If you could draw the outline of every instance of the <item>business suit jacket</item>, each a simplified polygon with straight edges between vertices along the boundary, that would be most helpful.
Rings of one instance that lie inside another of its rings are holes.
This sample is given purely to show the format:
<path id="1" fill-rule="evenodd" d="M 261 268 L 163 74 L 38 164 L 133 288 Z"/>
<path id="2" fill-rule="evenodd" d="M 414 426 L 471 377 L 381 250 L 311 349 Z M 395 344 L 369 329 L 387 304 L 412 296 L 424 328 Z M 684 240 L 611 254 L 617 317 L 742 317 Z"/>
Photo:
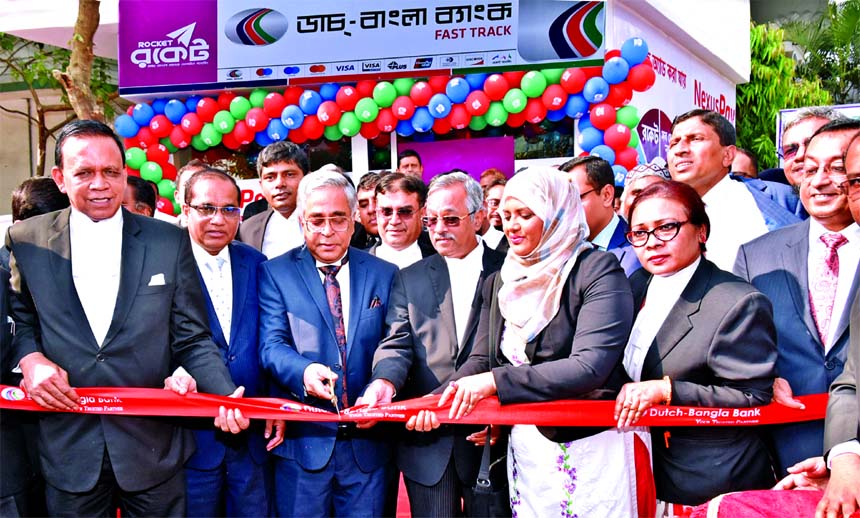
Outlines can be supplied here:
<path id="1" fill-rule="evenodd" d="M 635 249 L 630 243 L 623 246 L 609 250 L 608 251 L 614 255 L 615 255 L 624 270 L 625 274 L 628 278 L 634 273 L 642 267 L 636 254 Z"/>
<path id="2" fill-rule="evenodd" d="M 222 362 L 226 365 L 235 384 L 245 388 L 245 397 L 259 397 L 267 395 L 265 376 L 260 365 L 258 347 L 259 306 L 257 300 L 257 267 L 266 260 L 265 256 L 248 245 L 234 241 L 228 247 L 231 262 L 232 284 L 232 297 L 231 339 L 228 345 L 203 279 L 198 270 L 198 276 L 202 285 L 208 319 L 213 339 L 219 350 Z M 210 470 L 220 466 L 224 459 L 227 447 L 234 447 L 246 443 L 251 458 L 257 464 L 263 464 L 266 459 L 265 440 L 263 436 L 262 421 L 253 420 L 251 428 L 239 434 L 230 434 L 215 430 L 208 419 L 193 430 L 197 449 L 185 466 L 200 470 Z"/>
<path id="3" fill-rule="evenodd" d="M 427 231 L 426 230 L 422 230 L 417 240 L 417 243 L 422 255 L 422 258 L 426 258 L 437 253 L 434 247 Z M 377 243 L 370 247 L 367 252 L 375 256 L 379 243 Z"/>
<path id="4" fill-rule="evenodd" d="M 735 273 L 752 284 L 769 298 L 773 306 L 778 348 L 777 375 L 786 379 L 796 395 L 825 393 L 842 370 L 846 359 L 850 308 L 846 306 L 842 316 L 831 324 L 837 326 L 836 339 L 826 355 L 813 318 L 809 301 L 808 259 L 809 255 L 809 220 L 805 222 L 768 233 L 740 247 L 734 269 Z M 788 467 L 802 460 L 822 454 L 823 420 L 773 427 L 772 432 L 780 474 L 785 474 Z M 852 291 L 857 292 L 860 277 L 855 274 Z M 857 269 L 857 265 L 842 264 L 841 268 Z"/>
<path id="5" fill-rule="evenodd" d="M 654 380 L 669 376 L 672 382 L 672 404 L 682 406 L 721 407 L 743 408 L 767 404 L 771 401 L 776 357 L 776 337 L 770 301 L 747 283 L 702 258 L 691 279 L 659 330 L 644 359 L 641 380 Z M 654 472 L 658 498 L 669 502 L 697 505 L 719 494 L 727 492 L 771 487 L 774 482 L 766 447 L 755 429 L 747 427 L 719 427 L 695 427 L 651 428 Z M 642 268 L 631 277 L 635 306 L 640 307 L 652 275 Z"/>
<path id="6" fill-rule="evenodd" d="M 831 386 L 825 423 L 825 434 L 824 451 L 829 452 L 836 445 L 853 439 L 860 440 L 860 394 L 857 390 L 857 382 L 860 377 L 860 291 L 855 291 L 855 296 L 851 311 L 851 332 L 847 363 L 842 373 Z"/>
<path id="7" fill-rule="evenodd" d="M 270 219 L 274 212 L 273 208 L 269 207 L 264 211 L 256 214 L 244 220 L 239 227 L 238 236 L 238 240 L 251 246 L 257 250 L 262 252 L 262 247 L 265 235 L 265 230 Z"/>
<path id="8" fill-rule="evenodd" d="M 347 366 L 342 365 L 335 335 L 335 327 L 315 260 L 306 246 L 301 246 L 259 266 L 260 336 L 260 356 L 263 367 L 271 376 L 273 396 L 288 397 L 323 409 L 335 411 L 331 403 L 304 394 L 303 373 L 310 363 L 319 363 L 329 366 L 339 376 L 347 376 L 348 404 L 353 405 L 370 380 L 373 355 L 385 331 L 385 318 L 391 288 L 397 267 L 354 248 L 349 248 L 350 290 L 349 327 L 347 331 Z M 336 438 L 336 423 L 292 423 L 286 430 L 284 443 L 272 452 L 278 456 L 296 461 L 306 470 L 322 469 L 331 457 Z M 361 432 L 351 441 L 357 466 L 367 473 L 385 464 L 390 458 L 390 450 L 384 441 L 376 439 L 376 430 Z M 334 385 L 338 399 L 342 400 L 342 385 L 338 380 Z"/>
<path id="9" fill-rule="evenodd" d="M 623 247 L 629 244 L 625 236 L 628 229 L 628 226 L 624 219 L 619 217 L 618 219 L 618 223 L 611 237 L 607 247 L 607 251 Z"/>
<path id="10" fill-rule="evenodd" d="M 483 250 L 483 269 L 477 283 L 472 309 L 465 327 L 463 343 L 459 342 L 455 325 L 450 276 L 445 259 L 439 255 L 433 255 L 400 271 L 395 279 L 386 320 L 388 331 L 374 355 L 373 379 L 385 379 L 393 384 L 400 400 L 420 397 L 432 392 L 449 381 L 455 371 L 469 356 L 480 313 L 481 301 L 481 287 L 484 279 L 501 268 L 505 256 L 480 243 Z M 435 485 L 441 479 L 453 451 L 456 470 L 462 483 L 474 483 L 480 462 L 481 449 L 466 441 L 463 428 L 447 426 L 431 433 L 405 432 L 397 445 L 397 466 L 408 478 L 426 486 Z"/>
<path id="11" fill-rule="evenodd" d="M 801 218 L 791 212 L 776 201 L 771 196 L 752 186 L 745 184 L 756 204 L 768 230 L 772 231 L 783 227 L 792 225 L 800 222 Z"/>
<path id="12" fill-rule="evenodd" d="M 29 219 L 9 228 L 6 242 L 12 253 L 11 308 L 17 327 L 13 345 L 15 363 L 31 352 L 41 352 L 67 372 L 71 387 L 100 386 L 120 386 L 161 388 L 174 363 L 181 365 L 196 379 L 200 391 L 225 395 L 236 389 L 210 336 L 203 305 L 203 298 L 187 233 L 170 224 L 123 211 L 122 252 L 119 287 L 112 321 L 102 347 L 95 340 L 73 283 L 69 229 L 70 208 Z M 174 475 L 193 452 L 189 433 L 172 421 L 155 418 L 59 413 L 44 415 L 40 423 L 40 451 L 45 480 L 62 491 L 87 492 L 98 481 L 106 449 L 118 483 L 126 492 L 149 489 Z M 160 274 L 165 283 L 151 284 Z"/>
<path id="13" fill-rule="evenodd" d="M 756 190 L 768 196 L 780 206 L 796 216 L 801 220 L 809 218 L 802 204 L 798 195 L 791 186 L 776 182 L 763 180 L 759 178 L 751 179 L 734 177 L 737 181 L 742 181 L 750 191 Z"/>

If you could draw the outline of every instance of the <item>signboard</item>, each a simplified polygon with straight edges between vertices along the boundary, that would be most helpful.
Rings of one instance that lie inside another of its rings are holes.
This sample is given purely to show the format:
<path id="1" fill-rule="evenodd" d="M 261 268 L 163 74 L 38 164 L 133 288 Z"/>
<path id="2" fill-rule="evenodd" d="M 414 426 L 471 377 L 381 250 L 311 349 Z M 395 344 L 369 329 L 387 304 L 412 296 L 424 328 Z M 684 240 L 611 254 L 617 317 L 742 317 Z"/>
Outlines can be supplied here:
<path id="1" fill-rule="evenodd" d="M 587 66 L 602 63 L 604 47 L 605 3 L 601 1 L 529 0 L 377 0 L 371 3 L 354 0 L 272 0 L 256 6 L 244 0 L 119 0 L 119 82 L 121 95 L 138 95 L 350 80 L 474 72 L 484 69 L 527 68 L 534 65 Z"/>

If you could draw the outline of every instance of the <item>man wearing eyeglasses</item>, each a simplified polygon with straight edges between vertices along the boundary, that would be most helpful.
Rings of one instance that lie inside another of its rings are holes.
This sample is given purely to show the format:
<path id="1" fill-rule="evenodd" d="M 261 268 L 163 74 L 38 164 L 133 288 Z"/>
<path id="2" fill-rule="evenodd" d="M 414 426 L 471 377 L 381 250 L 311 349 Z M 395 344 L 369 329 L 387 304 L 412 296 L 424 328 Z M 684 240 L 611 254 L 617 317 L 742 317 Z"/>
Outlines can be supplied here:
<path id="1" fill-rule="evenodd" d="M 610 164 L 598 156 L 585 156 L 575 158 L 563 164 L 559 169 L 569 174 L 578 187 L 590 234 L 587 239 L 598 249 L 605 251 L 625 246 L 627 242 L 624 236 L 627 231 L 627 225 L 616 213 L 614 207 L 614 175 Z"/>
<path id="2" fill-rule="evenodd" d="M 348 179 L 338 173 L 319 171 L 305 177 L 299 185 L 297 209 L 306 244 L 261 265 L 259 290 L 260 310 L 260 354 L 262 366 L 271 375 L 273 396 L 293 399 L 319 408 L 338 413 L 355 404 L 370 379 L 373 354 L 384 334 L 386 312 L 396 267 L 349 245 L 354 229 L 356 194 Z M 324 517 L 331 516 L 384 516 L 385 493 L 389 490 L 390 447 L 377 430 L 360 430 L 349 424 L 297 422 L 288 426 L 283 444 L 274 450 L 275 505 L 278 516 Z"/>
<path id="3" fill-rule="evenodd" d="M 860 121 L 849 120 L 825 124 L 813 134 L 805 151 L 800 193 L 801 200 L 810 218 L 802 223 L 772 232 L 740 247 L 734 271 L 769 297 L 773 305 L 778 351 L 777 369 L 779 377 L 774 382 L 774 400 L 791 407 L 802 407 L 792 396 L 824 393 L 843 369 L 849 335 L 849 311 L 852 297 L 858 290 L 857 268 L 860 261 L 860 227 L 853 221 L 844 184 L 846 177 L 843 156 L 852 137 L 860 131 Z M 771 431 L 777 456 L 778 475 L 784 476 L 788 467 L 803 459 L 821 454 L 824 426 L 822 421 L 773 427 Z"/>
<path id="4" fill-rule="evenodd" d="M 400 268 L 404 268 L 436 252 L 427 234 L 423 229 L 421 218 L 427 195 L 427 187 L 419 177 L 396 173 L 383 176 L 376 188 L 377 222 L 381 243 L 368 249 L 371 254 L 394 264 Z"/>
<path id="5" fill-rule="evenodd" d="M 785 177 L 789 184 L 799 191 L 802 180 L 805 155 L 810 138 L 817 130 L 829 122 L 847 119 L 844 115 L 828 107 L 811 107 L 799 110 L 794 118 L 785 125 L 777 154 L 782 160 Z"/>

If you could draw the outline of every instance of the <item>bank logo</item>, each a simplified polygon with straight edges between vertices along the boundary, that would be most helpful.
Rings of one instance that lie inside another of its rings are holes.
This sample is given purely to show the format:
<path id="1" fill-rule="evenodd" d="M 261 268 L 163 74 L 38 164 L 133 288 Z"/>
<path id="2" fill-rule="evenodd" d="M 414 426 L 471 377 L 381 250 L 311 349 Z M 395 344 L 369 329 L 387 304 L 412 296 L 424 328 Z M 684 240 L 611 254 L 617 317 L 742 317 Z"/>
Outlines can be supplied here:
<path id="1" fill-rule="evenodd" d="M 256 8 L 241 11 L 228 19 L 225 26 L 225 34 L 230 41 L 237 44 L 249 46 L 263 46 L 272 44 L 279 40 L 287 31 L 287 18 L 279 12 L 268 8 Z"/>
<path id="2" fill-rule="evenodd" d="M 504 53 L 502 54 L 497 54 L 493 56 L 491 60 L 491 64 L 508 64 L 513 63 L 513 57 L 511 53 Z"/>
<path id="3" fill-rule="evenodd" d="M 403 70 L 407 69 L 407 65 L 405 64 L 399 63 L 398 61 L 392 60 L 387 64 L 387 68 L 390 70 Z"/>
<path id="4" fill-rule="evenodd" d="M 293 75 L 297 74 L 301 71 L 300 67 L 296 66 L 286 66 L 288 67 L 284 67 L 283 72 L 286 75 Z"/>
<path id="5" fill-rule="evenodd" d="M 369 72 L 381 72 L 382 67 L 381 62 L 377 61 L 370 62 L 362 62 L 362 72 L 368 73 Z"/>
<path id="6" fill-rule="evenodd" d="M 233 69 L 227 74 L 228 78 L 233 79 L 239 79 L 243 77 L 243 73 L 242 70 L 238 69 Z"/>
<path id="7" fill-rule="evenodd" d="M 20 401 L 25 399 L 25 394 L 20 388 L 14 387 L 8 387 L 0 391 L 0 398 L 11 401 Z"/>
<path id="8" fill-rule="evenodd" d="M 426 69 L 432 67 L 433 57 L 422 57 L 415 60 L 413 68 L 416 69 Z"/>
<path id="9" fill-rule="evenodd" d="M 323 64 L 317 64 L 309 66 L 309 72 L 315 74 L 320 74 L 325 72 L 327 67 Z"/>
<path id="10" fill-rule="evenodd" d="M 518 33 L 518 50 L 520 55 L 530 61 L 541 61 L 559 59 L 583 59 L 594 55 L 603 48 L 605 21 L 605 1 L 580 1 L 572 3 L 543 0 L 534 0 L 520 3 L 520 23 Z"/>
<path id="11" fill-rule="evenodd" d="M 193 34 L 196 27 L 196 21 L 166 34 L 166 40 L 137 41 L 136 49 L 131 53 L 131 61 L 140 68 L 167 66 L 180 63 L 205 64 L 209 58 L 209 44 L 203 38 L 193 38 Z"/>
<path id="12" fill-rule="evenodd" d="M 469 56 L 466 56 L 464 61 L 466 66 L 480 66 L 485 64 L 484 57 L 483 55 L 473 55 Z"/>

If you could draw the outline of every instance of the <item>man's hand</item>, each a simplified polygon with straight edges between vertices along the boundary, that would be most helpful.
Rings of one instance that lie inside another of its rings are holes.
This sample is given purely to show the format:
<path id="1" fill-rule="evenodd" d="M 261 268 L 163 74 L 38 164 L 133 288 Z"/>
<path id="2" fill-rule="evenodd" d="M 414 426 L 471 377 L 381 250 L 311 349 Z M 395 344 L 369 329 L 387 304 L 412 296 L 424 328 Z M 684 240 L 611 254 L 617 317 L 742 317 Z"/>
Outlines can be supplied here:
<path id="1" fill-rule="evenodd" d="M 421 410 L 418 414 L 409 418 L 405 425 L 406 429 L 411 431 L 428 432 L 433 430 L 439 428 L 440 424 L 435 412 L 430 410 Z"/>
<path id="2" fill-rule="evenodd" d="M 196 393 L 197 389 L 196 380 L 181 366 L 175 370 L 173 374 L 164 380 L 164 389 L 172 391 L 180 395 L 184 395 L 187 393 Z"/>
<path id="3" fill-rule="evenodd" d="M 267 419 L 265 423 L 265 427 L 264 438 L 270 439 L 266 446 L 266 451 L 271 451 L 282 443 L 286 424 L 284 420 L 277 420 Z M 272 431 L 273 425 L 275 432 L 273 437 L 272 435 Z"/>
<path id="4" fill-rule="evenodd" d="M 491 425 L 480 431 L 473 433 L 466 437 L 466 440 L 472 442 L 477 446 L 485 446 L 487 438 L 489 434 L 491 446 L 496 443 L 501 432 L 501 427 L 498 425 L 493 426 Z"/>
<path id="5" fill-rule="evenodd" d="M 852 453 L 845 453 L 832 458 L 830 480 L 826 487 L 825 492 L 816 509 L 816 518 L 834 518 L 843 517 L 847 518 L 860 509 L 860 455 Z"/>
<path id="6" fill-rule="evenodd" d="M 823 490 L 827 484 L 829 475 L 825 463 L 824 458 L 820 456 L 806 459 L 788 468 L 789 474 L 781 480 L 774 486 L 773 490 L 812 489 Z"/>
<path id="7" fill-rule="evenodd" d="M 356 406 L 364 404 L 368 408 L 372 408 L 380 404 L 387 404 L 391 402 L 396 391 L 392 383 L 384 379 L 376 379 L 366 388 L 363 395 L 356 400 Z M 360 429 L 365 429 L 373 427 L 378 423 L 374 420 L 357 422 L 356 427 Z"/>
<path id="8" fill-rule="evenodd" d="M 67 372 L 51 361 L 40 352 L 35 352 L 27 355 L 20 360 L 19 365 L 23 373 L 22 386 L 27 393 L 37 404 L 48 409 L 59 410 L 78 410 L 80 398 L 69 384 Z"/>
<path id="9" fill-rule="evenodd" d="M 773 393 L 772 402 L 778 403 L 791 408 L 803 410 L 805 409 L 805 405 L 800 401 L 793 397 L 793 392 L 790 385 L 786 379 L 777 377 L 774 381 L 773 386 Z"/>
<path id="10" fill-rule="evenodd" d="M 237 434 L 249 427 L 250 423 L 250 419 L 244 417 L 239 409 L 231 409 L 227 410 L 223 405 L 219 409 L 219 415 L 214 420 L 215 427 L 220 429 L 225 432 Z M 243 397 L 244 391 L 244 387 L 240 386 L 228 397 L 235 398 L 239 398 Z"/>
<path id="11" fill-rule="evenodd" d="M 334 393 L 334 387 L 327 382 L 336 380 L 339 377 L 331 371 L 327 366 L 317 363 L 311 363 L 305 370 L 303 374 L 303 381 L 305 390 L 307 394 L 323 400 L 331 400 Z"/>

